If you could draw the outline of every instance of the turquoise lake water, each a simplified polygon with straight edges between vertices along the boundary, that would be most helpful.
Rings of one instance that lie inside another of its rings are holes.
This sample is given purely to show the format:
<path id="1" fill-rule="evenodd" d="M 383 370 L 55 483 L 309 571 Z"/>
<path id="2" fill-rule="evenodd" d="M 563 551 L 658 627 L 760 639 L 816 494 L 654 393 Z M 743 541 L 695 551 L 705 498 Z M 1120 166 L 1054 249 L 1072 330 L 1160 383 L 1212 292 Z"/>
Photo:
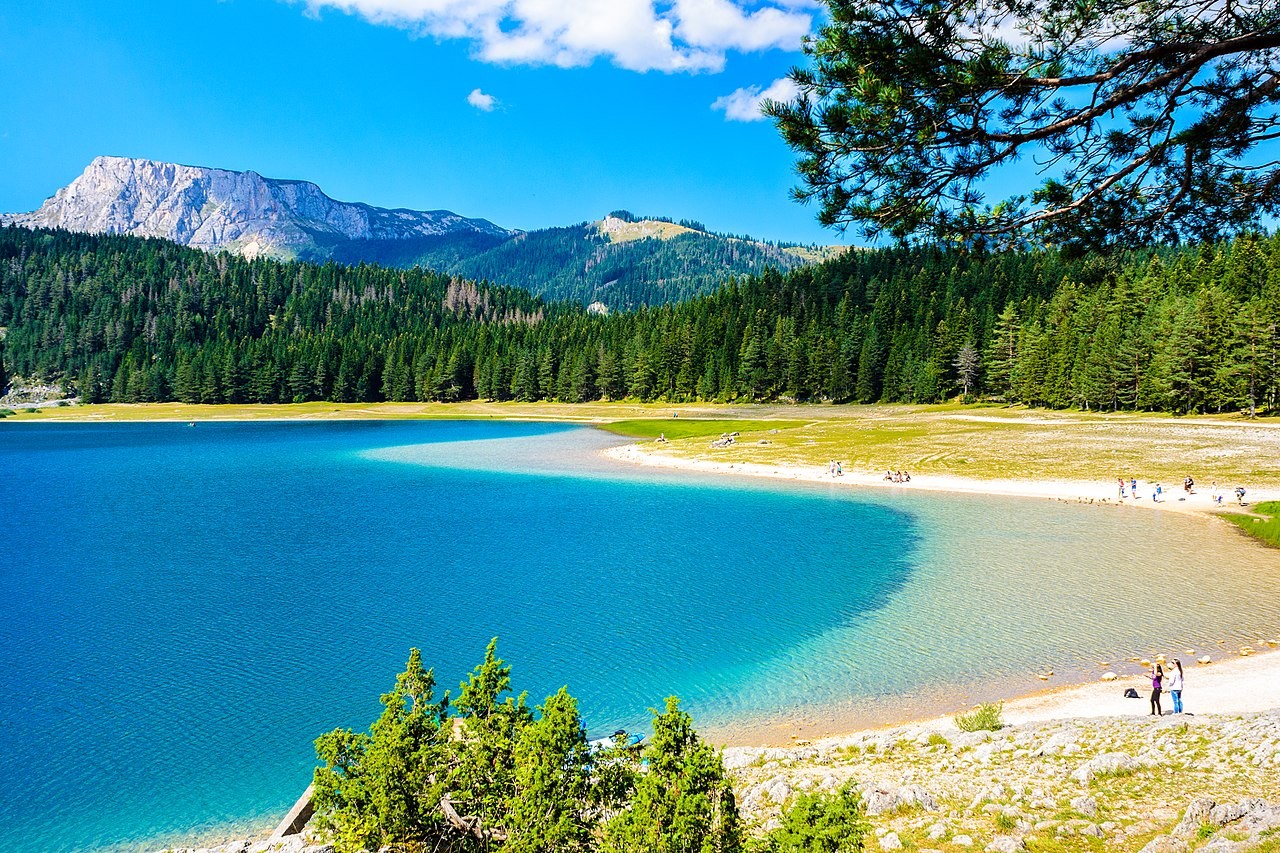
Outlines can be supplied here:
<path id="1" fill-rule="evenodd" d="M 275 822 L 309 781 L 315 735 L 338 725 L 366 728 L 413 645 L 444 687 L 456 687 L 493 637 L 533 702 L 568 683 L 592 732 L 647 725 L 649 708 L 678 693 L 704 730 L 732 735 L 895 716 L 905 707 L 944 712 L 977 695 L 1035 689 L 1034 668 L 1085 672 L 1097 656 L 1253 636 L 1280 625 L 1276 557 L 1204 521 L 1138 510 L 821 486 L 793 487 L 622 468 L 596 453 L 618 440 L 594 430 L 558 425 L 472 421 L 198 424 L 17 424 L 0 426 L 0 581 L 0 775 L 10 793 L 0 798 L 0 851 L 152 849 L 167 843 L 249 834 Z"/>

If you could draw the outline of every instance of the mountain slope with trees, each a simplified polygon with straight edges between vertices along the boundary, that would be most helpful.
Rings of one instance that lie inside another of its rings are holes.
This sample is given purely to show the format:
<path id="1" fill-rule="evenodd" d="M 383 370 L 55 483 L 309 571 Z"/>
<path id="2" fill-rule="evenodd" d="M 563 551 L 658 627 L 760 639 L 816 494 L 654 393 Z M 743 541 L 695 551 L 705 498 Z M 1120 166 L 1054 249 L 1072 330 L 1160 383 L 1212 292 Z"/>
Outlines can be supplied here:
<path id="1" fill-rule="evenodd" d="M 1078 258 L 1045 251 L 975 256 L 932 250 L 896 249 L 853 253 L 816 266 L 731 280 L 708 297 L 602 317 L 572 303 L 547 303 L 516 289 L 491 287 L 419 270 L 281 262 L 202 253 L 161 241 L 0 228 L 0 326 L 5 329 L 1 359 L 10 376 L 65 380 L 88 401 L 250 402 L 505 399 L 578 401 L 627 398 L 650 400 L 938 401 L 961 393 L 1041 406 L 1186 412 L 1275 411 L 1280 407 L 1280 237 L 1245 236 L 1221 245 Z"/>
<path id="2" fill-rule="evenodd" d="M 424 268 L 523 289 L 548 299 L 600 304 L 611 310 L 627 310 L 707 294 L 730 276 L 757 274 L 771 267 L 789 271 L 833 250 L 827 247 L 791 247 L 710 232 L 699 222 L 640 218 L 620 209 L 598 222 L 524 232 L 442 210 L 389 209 L 337 201 L 309 182 L 265 178 L 255 173 L 121 157 L 97 157 L 74 182 L 54 193 L 36 212 L 0 215 L 0 224 L 158 238 L 209 251 L 226 251 L 249 258 Z"/>

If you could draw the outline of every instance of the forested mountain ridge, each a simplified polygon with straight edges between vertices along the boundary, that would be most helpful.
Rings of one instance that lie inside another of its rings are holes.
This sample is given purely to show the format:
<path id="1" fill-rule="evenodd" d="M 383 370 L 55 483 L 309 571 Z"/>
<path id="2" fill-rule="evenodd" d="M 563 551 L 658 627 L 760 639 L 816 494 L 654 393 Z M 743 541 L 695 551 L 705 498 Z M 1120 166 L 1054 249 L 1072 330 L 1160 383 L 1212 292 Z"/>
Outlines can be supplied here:
<path id="1" fill-rule="evenodd" d="M 353 243 L 335 246 L 330 257 L 342 263 L 376 262 L 385 266 L 407 268 L 416 266 L 522 288 L 550 300 L 602 305 L 611 310 L 627 310 L 686 299 L 712 292 L 730 276 L 758 274 L 772 268 L 788 271 L 842 251 L 838 248 L 785 246 L 718 234 L 661 220 L 636 220 L 626 224 L 634 228 L 619 239 L 618 218 L 611 215 L 602 220 L 519 233 L 507 240 L 480 235 Z"/>
<path id="2" fill-rule="evenodd" d="M 355 264 L 366 262 L 405 268 L 416 266 L 522 288 L 550 299 L 600 303 L 612 309 L 628 309 L 708 293 L 730 276 L 759 273 L 770 267 L 788 270 L 823 257 L 824 247 L 790 247 L 709 232 L 700 223 L 641 220 L 622 210 L 596 222 L 525 232 L 503 228 L 483 219 L 470 219 L 446 210 L 418 211 L 336 201 L 307 181 L 265 178 L 255 173 L 120 157 L 98 157 L 74 180 L 32 213 L 0 214 L 0 224 L 67 229 L 78 232 L 158 237 L 208 251 L 226 250 L 243 256 Z"/>
<path id="3" fill-rule="evenodd" d="M 968 256 L 933 250 L 899 249 L 852 253 L 816 266 L 731 280 L 709 297 L 601 317 L 570 303 L 545 303 L 518 290 L 484 287 L 434 273 L 359 265 L 289 263 L 198 252 L 161 241 L 0 228 L 0 326 L 5 327 L 2 361 L 12 375 L 68 379 L 88 401 L 203 401 L 543 399 L 935 401 L 958 395 L 967 379 L 971 395 L 1046 406 L 1191 412 L 1248 410 L 1276 412 L 1280 401 L 1280 237 L 1245 236 L 1223 245 L 1074 258 L 1047 252 Z"/>
<path id="4" fill-rule="evenodd" d="M 586 304 L 598 302 L 613 310 L 630 310 L 646 305 L 676 302 L 712 292 L 731 276 L 759 274 L 771 268 L 787 271 L 805 265 L 810 259 L 793 248 L 711 233 L 700 226 L 690 227 L 654 220 L 639 220 L 627 223 L 636 229 L 629 233 L 618 226 L 621 220 L 613 215 L 598 222 L 527 232 L 497 245 L 483 253 L 441 268 L 463 276 L 519 286 L 552 300 L 565 300 Z"/>

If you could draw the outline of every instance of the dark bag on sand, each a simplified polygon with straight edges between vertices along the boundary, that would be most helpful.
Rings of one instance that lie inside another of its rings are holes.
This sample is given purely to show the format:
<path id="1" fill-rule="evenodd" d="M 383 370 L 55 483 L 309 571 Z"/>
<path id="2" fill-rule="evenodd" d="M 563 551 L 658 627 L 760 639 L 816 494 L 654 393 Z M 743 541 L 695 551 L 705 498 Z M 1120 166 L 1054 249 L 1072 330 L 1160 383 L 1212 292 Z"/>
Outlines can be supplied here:
<path id="1" fill-rule="evenodd" d="M 1141 698 L 1135 688 L 1130 687 L 1126 689 L 1124 694 L 1124 698 Z"/>

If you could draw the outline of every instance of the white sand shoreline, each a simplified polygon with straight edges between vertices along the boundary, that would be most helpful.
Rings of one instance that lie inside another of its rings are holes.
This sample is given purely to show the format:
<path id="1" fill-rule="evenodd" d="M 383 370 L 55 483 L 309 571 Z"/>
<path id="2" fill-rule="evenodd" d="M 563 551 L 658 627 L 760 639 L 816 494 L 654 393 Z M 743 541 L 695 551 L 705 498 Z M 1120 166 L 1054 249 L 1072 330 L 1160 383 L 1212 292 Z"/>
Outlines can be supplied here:
<path id="1" fill-rule="evenodd" d="M 1280 709 L 1280 654 L 1272 649 L 1248 655 L 1215 660 L 1209 664 L 1199 664 L 1190 656 L 1183 662 L 1185 674 L 1184 713 L 1197 716 L 1246 714 Z M 1113 681 L 1100 681 L 1065 685 L 1011 699 L 1003 703 L 1002 718 L 1007 725 L 1074 719 L 1095 719 L 1119 717 L 1150 717 L 1151 680 L 1141 675 L 1122 675 Z M 882 730 L 907 726 L 925 731 L 956 731 L 953 715 L 941 715 L 879 726 L 869 730 Z M 859 732 L 820 738 L 821 742 L 837 745 Z M 1165 717 L 1172 715 L 1172 698 L 1167 692 L 1162 695 L 1162 710 Z M 1124 691 L 1132 686 L 1138 693 L 1139 699 L 1124 698 Z"/>
<path id="2" fill-rule="evenodd" d="M 735 463 L 671 456 L 634 443 L 604 450 L 603 455 L 618 461 L 651 467 L 792 481 L 823 483 L 856 487 L 1050 499 L 1121 506 L 1133 506 L 1172 512 L 1213 514 L 1219 511 L 1239 510 L 1233 491 L 1237 484 L 1220 483 L 1218 492 L 1224 498 L 1220 506 L 1214 505 L 1212 483 L 1197 483 L 1191 495 L 1185 495 L 1182 483 L 1162 483 L 1163 494 L 1159 502 L 1152 500 L 1155 482 L 1139 481 L 1138 499 L 1127 497 L 1120 501 L 1116 483 L 1081 480 L 980 479 L 938 474 L 912 474 L 911 483 L 902 484 L 886 481 L 883 474 L 848 471 L 833 477 L 824 466 L 804 466 L 742 462 Z M 1280 499 L 1280 488 L 1254 488 L 1246 484 L 1246 504 Z"/>
<path id="3" fill-rule="evenodd" d="M 1197 484 L 1192 495 L 1185 495 L 1181 483 L 1167 484 L 1160 502 L 1151 500 L 1155 484 L 1139 481 L 1139 498 L 1117 499 L 1117 484 L 1064 479 L 1046 480 L 983 480 L 945 475 L 913 475 L 910 484 L 897 484 L 883 480 L 884 475 L 850 471 L 833 477 L 825 467 L 778 464 L 738 463 L 676 457 L 634 443 L 604 450 L 602 454 L 619 462 L 686 471 L 857 487 L 1034 498 L 1107 505 L 1141 507 L 1152 510 L 1212 516 L 1221 511 L 1240 511 L 1233 494 L 1234 484 L 1219 483 L 1222 505 L 1213 502 L 1211 484 Z M 1196 663 L 1203 650 L 1182 660 L 1186 672 L 1185 709 L 1191 715 L 1243 714 L 1280 708 L 1280 653 L 1269 652 L 1280 637 L 1261 637 L 1249 656 L 1217 657 L 1208 665 Z M 1004 702 L 1003 720 L 1012 725 L 1039 721 L 1148 715 L 1150 683 L 1144 676 L 1123 674 L 1133 663 L 1117 661 L 1115 681 L 1076 682 L 1012 698 Z M 846 733 L 815 738 L 817 742 L 836 745 L 866 732 L 910 726 L 924 730 L 956 730 L 951 714 L 924 718 L 904 718 Z M 1254 489 L 1247 486 L 1246 504 L 1280 499 L 1279 489 Z M 1137 689 L 1140 699 L 1126 699 L 1123 695 L 1127 686 Z M 1164 713 L 1172 713 L 1172 698 L 1164 696 Z"/>

